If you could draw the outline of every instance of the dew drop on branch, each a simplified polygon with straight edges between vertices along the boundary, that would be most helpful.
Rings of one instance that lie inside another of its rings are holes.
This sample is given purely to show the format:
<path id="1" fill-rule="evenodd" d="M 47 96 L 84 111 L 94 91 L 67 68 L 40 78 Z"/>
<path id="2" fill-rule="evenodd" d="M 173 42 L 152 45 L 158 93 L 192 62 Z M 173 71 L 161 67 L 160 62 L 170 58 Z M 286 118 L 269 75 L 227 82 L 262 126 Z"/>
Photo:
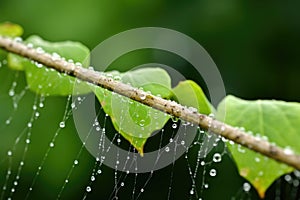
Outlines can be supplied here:
<path id="1" fill-rule="evenodd" d="M 143 91 L 139 96 L 141 100 L 145 100 L 146 99 L 146 95 Z"/>

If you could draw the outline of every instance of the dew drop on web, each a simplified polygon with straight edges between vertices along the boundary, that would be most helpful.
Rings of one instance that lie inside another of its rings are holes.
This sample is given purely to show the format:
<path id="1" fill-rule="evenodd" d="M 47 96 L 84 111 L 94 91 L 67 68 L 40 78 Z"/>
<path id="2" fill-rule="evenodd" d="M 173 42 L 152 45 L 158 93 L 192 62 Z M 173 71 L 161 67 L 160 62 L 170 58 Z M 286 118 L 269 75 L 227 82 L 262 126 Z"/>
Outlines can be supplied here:
<path id="1" fill-rule="evenodd" d="M 213 177 L 217 175 L 217 173 L 216 169 L 211 169 L 209 173 L 211 177 L 212 176 Z"/>
<path id="2" fill-rule="evenodd" d="M 243 185 L 243 189 L 245 192 L 249 192 L 251 188 L 251 185 L 247 182 L 246 181 Z"/>
<path id="3" fill-rule="evenodd" d="M 222 158 L 221 154 L 219 153 L 215 153 L 213 156 L 213 161 L 216 162 L 221 162 Z"/>
<path id="4" fill-rule="evenodd" d="M 66 127 L 65 126 L 65 122 L 63 121 L 59 123 L 59 127 L 62 128 Z"/>

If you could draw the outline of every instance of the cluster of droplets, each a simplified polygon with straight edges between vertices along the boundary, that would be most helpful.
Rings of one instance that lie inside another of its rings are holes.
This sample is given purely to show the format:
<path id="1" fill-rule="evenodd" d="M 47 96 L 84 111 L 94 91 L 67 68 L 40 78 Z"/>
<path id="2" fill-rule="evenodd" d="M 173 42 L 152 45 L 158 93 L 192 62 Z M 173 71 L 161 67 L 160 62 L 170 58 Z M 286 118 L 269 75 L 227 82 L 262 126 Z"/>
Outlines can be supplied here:
<path id="1" fill-rule="evenodd" d="M 194 167 L 188 165 L 189 172 L 191 179 L 192 184 L 189 193 L 192 199 L 201 199 L 205 192 L 210 186 L 210 180 L 218 176 L 218 172 L 217 165 L 222 162 L 222 158 L 226 152 L 225 145 L 223 144 L 222 137 L 213 134 L 208 131 L 205 131 L 198 127 L 198 137 L 188 149 L 194 149 L 194 148 L 198 149 L 197 159 Z M 212 151 L 214 152 L 211 159 L 206 156 Z M 220 146 L 223 146 L 223 149 L 220 153 L 220 150 L 216 151 L 215 148 L 220 148 Z M 185 157 L 187 159 L 187 163 L 189 163 L 189 154 L 187 153 Z M 199 186 L 199 180 L 201 180 Z M 215 117 L 211 115 L 210 117 Z"/>
<path id="2" fill-rule="evenodd" d="M 33 106 L 32 107 L 32 111 L 31 116 L 26 126 L 21 133 L 15 140 L 14 144 L 11 150 L 10 149 L 7 153 L 9 164 L 7 171 L 3 188 L 2 187 L 1 199 L 6 195 L 8 199 L 11 199 L 16 191 L 19 184 L 19 182 L 23 168 L 26 162 L 25 161 L 29 147 L 31 143 L 31 135 L 34 122 L 39 118 L 39 110 L 44 106 L 41 106 L 44 100 L 44 98 L 45 97 L 36 95 Z M 23 142 L 22 141 L 24 142 L 23 152 L 21 157 L 18 161 L 16 157 L 13 157 L 14 153 L 18 147 L 18 144 Z M 17 163 L 18 167 L 15 173 L 12 172 L 13 161 Z M 6 125 L 11 125 L 12 116 L 6 120 Z M 10 191 L 7 191 L 9 180 L 12 180 L 12 184 L 10 188 Z"/>
<path id="3" fill-rule="evenodd" d="M 212 160 L 207 161 L 206 156 L 209 150 L 202 146 L 204 143 L 197 139 L 193 144 L 191 148 L 195 147 L 199 147 L 196 166 L 195 169 L 188 165 L 189 173 L 192 181 L 192 185 L 189 192 L 191 196 L 195 196 L 199 199 L 201 199 L 200 194 L 197 193 L 197 188 L 196 180 L 199 175 L 198 171 L 202 167 L 202 178 L 203 180 L 200 187 L 203 189 L 209 189 L 209 183 L 204 179 L 206 173 L 211 177 L 216 177 L 219 171 L 214 166 L 222 161 L 222 156 L 224 155 L 225 151 L 213 154 Z M 70 96 L 69 96 L 63 119 L 58 123 L 58 128 L 49 144 L 49 148 L 37 170 L 34 180 L 29 189 L 30 191 L 32 190 L 36 179 L 43 167 L 45 161 L 48 156 L 49 150 L 55 147 L 55 142 L 60 130 L 66 128 L 66 122 L 72 110 L 76 110 L 79 105 L 84 101 L 84 97 L 77 97 L 76 101 L 70 103 Z M 105 153 L 103 150 L 104 147 L 103 140 L 100 139 L 99 144 L 99 153 L 97 158 L 96 158 L 92 173 L 90 176 L 90 183 L 85 188 L 86 192 L 85 197 L 92 191 L 92 185 L 95 181 L 98 175 L 102 174 L 101 167 L 105 159 Z M 84 147 L 85 143 L 84 141 L 82 147 L 74 159 L 71 167 L 58 196 L 59 199 L 61 195 L 71 178 L 72 171 L 81 164 L 80 163 L 79 158 Z M 27 124 L 27 128 L 31 130 L 35 119 L 39 118 L 39 109 L 44 107 L 44 96 L 42 100 L 33 105 L 34 114 L 32 119 Z M 116 188 L 121 188 L 125 186 L 125 179 L 118 175 L 118 158 L 115 167 L 115 172 L 114 177 Z M 227 142 L 229 141 L 225 138 L 221 137 L 213 138 L 211 134 L 199 129 L 200 135 L 206 134 L 208 140 L 213 140 L 213 147 L 217 146 L 220 141 Z M 139 173 L 135 173 L 134 189 L 132 193 L 133 199 L 137 199 L 141 193 L 144 193 L 148 180 L 142 188 L 136 188 L 136 180 Z M 188 122 L 178 122 L 178 118 L 172 117 L 172 121 L 171 128 L 175 131 L 182 126 L 194 126 Z M 101 128 L 98 121 L 96 119 L 93 127 L 97 132 L 101 133 L 104 138 L 105 128 Z M 11 89 L 8 96 L 15 97 L 15 89 L 18 83 L 13 81 Z M 11 192 L 15 192 L 20 176 L 18 174 L 12 184 L 16 186 L 11 187 Z M 185 147 L 186 143 L 184 140 L 176 141 L 170 137 L 170 143 L 175 142 Z M 244 191 L 247 192 L 251 189 L 251 185 L 248 183 L 244 183 L 243 186 Z M 53 62 L 62 58 L 57 53 L 52 53 Z M 108 74 L 106 76 L 118 81 L 121 80 L 121 76 L 116 76 Z M 147 92 L 142 91 L 139 97 L 141 100 L 145 100 L 147 96 Z M 121 141 L 120 135 L 115 135 L 115 140 L 118 145 L 120 145 Z M 188 110 L 193 113 L 197 113 L 199 111 L 195 108 L 189 106 Z M 170 182 L 169 192 L 171 194 L 173 177 L 173 172 L 171 175 Z M 6 155 L 10 158 L 13 158 L 13 150 L 9 150 Z M 37 48 L 36 50 L 38 54 L 43 54 L 45 51 L 41 48 Z M 139 123 L 141 127 L 145 127 L 145 120 L 141 119 Z M 28 145 L 31 143 L 30 134 L 25 140 Z M 166 145 L 164 152 L 170 153 L 170 147 Z M 81 66 L 81 63 L 75 63 L 71 59 L 66 62 L 73 63 L 78 66 Z M 11 170 L 9 167 L 6 175 L 11 176 Z M 117 198 L 118 190 L 116 190 L 112 197 Z M 42 68 L 41 64 L 35 62 L 34 64 L 39 68 Z M 18 164 L 22 167 L 25 163 L 25 159 Z M 188 163 L 189 159 L 188 154 L 188 149 L 185 157 Z M 175 106 L 177 102 L 170 101 L 171 106 Z M 289 154 L 291 150 L 287 147 L 285 152 Z M 154 172 L 150 172 L 149 179 L 150 180 Z M 221 126 L 221 131 L 225 131 L 225 127 Z M 32 45 L 28 44 L 26 44 L 30 48 L 34 47 Z M 284 178 L 289 181 L 289 176 Z M 259 158 L 255 160 L 259 163 Z M 6 185 L 3 188 L 4 191 L 6 189 Z M 211 114 L 210 117 L 215 118 Z M 137 191 L 139 195 L 135 195 Z M 116 154 L 117 158 L 120 155 Z M 128 175 L 129 171 L 125 173 Z M 77 83 L 80 83 L 79 79 Z M 50 87 L 53 85 L 47 85 Z M 0 62 L 0 67 L 2 66 Z M 203 159 L 203 154 L 205 155 Z"/>

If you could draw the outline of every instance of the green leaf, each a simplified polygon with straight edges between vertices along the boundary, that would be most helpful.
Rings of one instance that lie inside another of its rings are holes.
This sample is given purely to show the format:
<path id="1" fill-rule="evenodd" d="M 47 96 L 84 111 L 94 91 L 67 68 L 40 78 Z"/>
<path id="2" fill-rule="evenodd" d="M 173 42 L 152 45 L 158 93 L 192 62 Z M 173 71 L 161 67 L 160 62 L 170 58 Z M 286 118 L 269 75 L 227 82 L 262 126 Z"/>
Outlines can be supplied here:
<path id="1" fill-rule="evenodd" d="M 76 85 L 76 89 L 75 94 L 81 94 L 91 92 L 90 88 L 87 83 L 79 81 L 76 82 L 76 79 L 67 75 L 48 68 L 42 65 L 33 62 L 27 59 L 11 53 L 8 56 L 8 63 L 11 68 L 15 70 L 25 70 L 27 83 L 30 89 L 35 92 L 40 94 L 49 95 L 68 95 L 73 94 L 73 90 L 75 83 Z M 72 60 L 73 62 L 77 62 L 82 63 L 85 67 L 89 65 L 89 49 L 82 44 L 78 42 L 69 41 L 52 43 L 44 40 L 37 36 L 30 36 L 26 41 L 27 44 L 32 44 L 36 48 L 40 47 L 46 52 L 58 56 L 58 55 L 68 60 Z"/>
<path id="2" fill-rule="evenodd" d="M 214 107 L 210 104 L 202 90 L 195 82 L 190 80 L 185 80 L 187 81 L 182 81 L 174 88 L 173 89 L 174 96 L 179 103 L 186 106 L 196 108 L 200 113 L 205 114 L 209 114 L 213 112 Z"/>
<path id="3" fill-rule="evenodd" d="M 0 23 L 0 35 L 8 36 L 13 37 L 17 37 L 22 35 L 23 33 L 23 28 L 20 26 L 19 25 L 8 22 L 3 22 L 5 23 Z"/>
<path id="4" fill-rule="evenodd" d="M 169 116 L 162 112 L 134 101 L 130 99 L 111 92 L 99 87 L 95 87 L 95 91 L 94 91 L 104 110 L 111 118 L 113 124 L 116 130 L 136 148 L 141 155 L 143 155 L 143 148 L 147 140 L 155 130 L 158 130 L 162 128 L 169 118 Z M 115 71 L 109 74 L 115 78 L 125 83 L 131 84 L 132 86 L 141 88 L 145 91 L 148 91 L 155 95 L 159 95 L 164 98 L 168 98 L 172 95 L 171 88 L 171 81 L 167 72 L 159 68 L 144 68 L 133 71 L 129 71 L 123 74 Z"/>
<path id="5" fill-rule="evenodd" d="M 266 100 L 248 101 L 237 98 L 233 96 L 228 96 L 219 104 L 217 119 L 225 119 L 225 122 L 233 126 L 242 127 L 250 134 L 258 135 L 260 139 L 266 139 L 285 149 L 287 153 L 291 151 L 298 153 L 300 153 L 300 148 L 299 144 L 300 138 L 300 103 L 295 103 L 271 100 Z M 286 173 L 290 172 L 294 169 L 286 165 L 275 161 L 255 152 L 244 148 L 239 145 L 232 145 L 228 144 L 229 148 L 238 167 L 240 174 L 252 183 L 257 190 L 261 197 L 264 197 L 265 192 L 275 179 Z"/>
<path id="6" fill-rule="evenodd" d="M 20 26 L 19 25 L 8 22 L 3 22 L 5 23 L 0 23 L 0 35 L 4 36 L 15 37 L 21 36 L 23 33 L 23 28 Z M 1 60 L 6 58 L 7 54 L 7 52 L 1 49 L 0 50 L 0 58 Z"/>

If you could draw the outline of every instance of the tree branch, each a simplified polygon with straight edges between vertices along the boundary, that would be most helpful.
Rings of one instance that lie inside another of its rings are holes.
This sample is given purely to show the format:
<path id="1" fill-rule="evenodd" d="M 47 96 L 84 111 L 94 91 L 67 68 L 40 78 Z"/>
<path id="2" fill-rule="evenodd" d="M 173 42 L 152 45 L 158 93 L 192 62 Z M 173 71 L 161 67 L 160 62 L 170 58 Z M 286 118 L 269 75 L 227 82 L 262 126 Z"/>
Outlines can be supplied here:
<path id="1" fill-rule="evenodd" d="M 212 118 L 189 109 L 173 101 L 163 99 L 123 83 L 114 80 L 105 76 L 99 72 L 89 69 L 83 68 L 74 64 L 61 59 L 54 58 L 49 53 L 42 53 L 42 54 L 35 49 L 27 46 L 10 38 L 0 36 L 0 48 L 38 62 L 48 67 L 77 78 L 117 93 L 161 111 L 184 120 L 198 125 L 205 130 L 209 130 L 216 134 L 233 141 L 252 150 L 260 153 L 273 159 L 291 166 L 299 170 L 300 170 L 300 156 L 287 151 L 266 141 L 248 134 L 239 129 L 223 123 Z"/>

